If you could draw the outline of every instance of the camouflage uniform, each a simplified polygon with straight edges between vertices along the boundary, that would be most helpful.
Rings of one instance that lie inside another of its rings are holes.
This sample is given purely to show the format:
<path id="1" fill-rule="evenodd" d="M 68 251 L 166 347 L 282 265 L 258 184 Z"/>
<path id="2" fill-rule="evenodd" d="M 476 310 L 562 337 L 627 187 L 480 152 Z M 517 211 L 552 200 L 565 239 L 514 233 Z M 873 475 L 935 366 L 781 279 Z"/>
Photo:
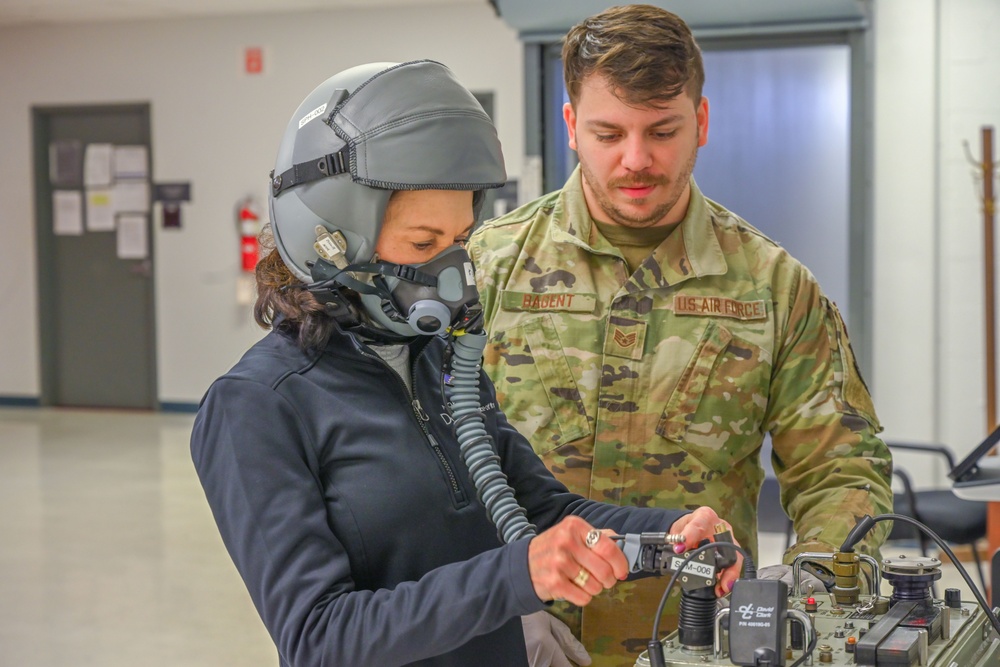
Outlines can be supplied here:
<path id="1" fill-rule="evenodd" d="M 682 224 L 630 275 L 621 253 L 594 231 L 577 170 L 565 187 L 486 224 L 475 233 L 468 248 L 475 263 L 490 336 L 484 362 L 509 421 L 528 438 L 548 466 L 573 492 L 609 503 L 672 507 L 709 505 L 734 526 L 735 538 L 757 558 L 756 505 L 763 476 L 759 453 L 765 432 L 772 433 L 774 467 L 782 488 L 782 501 L 800 539 L 783 557 L 787 564 L 798 551 L 834 551 L 861 514 L 891 511 L 891 455 L 875 434 L 881 429 L 867 389 L 859 375 L 840 314 L 805 267 L 740 218 L 704 197 L 692 181 L 690 206 Z M 649 578 L 619 585 L 566 618 L 594 657 L 594 665 L 631 665 L 644 646 L 665 581 Z M 889 525 L 882 521 L 859 549 L 876 556 Z"/>

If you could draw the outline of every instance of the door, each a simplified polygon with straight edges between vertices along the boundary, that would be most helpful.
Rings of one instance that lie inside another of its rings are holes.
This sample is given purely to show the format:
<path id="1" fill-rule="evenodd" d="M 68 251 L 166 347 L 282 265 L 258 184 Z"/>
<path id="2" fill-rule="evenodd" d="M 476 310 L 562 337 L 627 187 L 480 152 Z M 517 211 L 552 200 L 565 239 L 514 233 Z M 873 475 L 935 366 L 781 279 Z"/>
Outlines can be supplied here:
<path id="1" fill-rule="evenodd" d="M 81 181 L 83 157 L 88 144 L 110 144 L 114 146 L 145 147 L 142 181 L 150 182 L 150 113 L 148 105 L 36 107 L 33 112 L 41 370 L 42 405 L 119 408 L 157 408 L 152 240 L 148 198 L 142 211 L 133 203 L 129 217 L 132 243 L 124 254 L 118 242 L 122 217 L 113 215 L 111 229 L 94 232 L 87 223 L 87 206 L 83 205 L 83 225 L 67 234 L 65 215 L 56 221 L 52 196 L 55 191 L 78 192 L 86 203 L 88 192 Z M 66 180 L 65 156 L 60 166 L 50 165 L 50 155 L 57 155 L 59 146 L 78 147 L 76 176 Z M 136 258 L 136 224 L 144 234 L 145 258 Z"/>

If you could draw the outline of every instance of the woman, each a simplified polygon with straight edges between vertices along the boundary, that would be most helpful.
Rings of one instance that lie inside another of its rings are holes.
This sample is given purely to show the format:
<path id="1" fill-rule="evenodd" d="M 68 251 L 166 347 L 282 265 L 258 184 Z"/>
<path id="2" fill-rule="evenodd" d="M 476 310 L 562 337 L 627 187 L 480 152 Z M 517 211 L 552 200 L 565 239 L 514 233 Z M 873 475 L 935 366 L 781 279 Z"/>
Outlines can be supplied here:
<path id="1" fill-rule="evenodd" d="M 612 540 L 592 527 L 618 532 L 664 531 L 683 534 L 688 549 L 712 534 L 719 519 L 708 507 L 693 512 L 616 507 L 573 496 L 557 482 L 497 409 L 492 385 L 474 368 L 474 409 L 458 414 L 469 393 L 459 357 L 464 332 L 474 339 L 480 315 L 471 264 L 461 246 L 472 229 L 485 191 L 506 181 L 495 128 L 472 96 L 438 63 L 419 61 L 400 65 L 376 64 L 353 68 L 332 77 L 307 97 L 289 123 L 272 177 L 271 216 L 275 249 L 258 264 L 255 317 L 270 332 L 205 395 L 192 435 L 192 456 L 226 545 L 279 652 L 281 665 L 527 665 L 521 617 L 541 611 L 549 601 L 560 597 L 580 606 L 628 574 L 625 558 Z M 492 466 L 507 478 L 473 485 L 462 449 L 481 450 L 489 439 L 487 464 L 473 466 L 480 477 Z M 726 570 L 719 587 L 732 586 L 737 566 Z M 464 431 L 471 426 L 486 434 L 470 437 Z"/>

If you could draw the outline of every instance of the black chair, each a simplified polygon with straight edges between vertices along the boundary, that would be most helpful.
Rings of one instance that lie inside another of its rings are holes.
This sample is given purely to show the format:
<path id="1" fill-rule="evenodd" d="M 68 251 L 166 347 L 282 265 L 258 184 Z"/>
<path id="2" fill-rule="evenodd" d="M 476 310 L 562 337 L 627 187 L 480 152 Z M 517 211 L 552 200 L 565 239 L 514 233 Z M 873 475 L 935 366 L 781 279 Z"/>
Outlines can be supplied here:
<path id="1" fill-rule="evenodd" d="M 894 474 L 899 480 L 903 488 L 902 493 L 894 493 L 894 513 L 911 517 L 927 526 L 946 542 L 970 546 L 984 592 L 988 590 L 983 568 L 976 545 L 977 541 L 987 535 L 987 503 L 969 501 L 959 498 L 950 489 L 914 490 L 910 476 L 899 465 L 894 465 Z M 887 441 L 890 450 L 912 451 L 944 457 L 950 472 L 955 466 L 954 456 L 945 446 L 893 442 Z M 918 540 L 922 556 L 926 556 L 931 539 L 913 526 L 902 522 L 894 522 L 888 540 Z"/>

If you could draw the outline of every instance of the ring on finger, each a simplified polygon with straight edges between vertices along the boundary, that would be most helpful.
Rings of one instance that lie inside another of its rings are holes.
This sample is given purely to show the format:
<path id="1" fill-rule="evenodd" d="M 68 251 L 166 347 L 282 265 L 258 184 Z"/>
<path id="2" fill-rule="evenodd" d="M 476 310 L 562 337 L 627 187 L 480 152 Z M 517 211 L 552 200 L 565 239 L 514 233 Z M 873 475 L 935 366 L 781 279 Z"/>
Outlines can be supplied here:
<path id="1" fill-rule="evenodd" d="M 573 580 L 573 581 L 578 587 L 583 588 L 586 584 L 590 577 L 590 574 L 585 568 L 581 567 L 579 572 Z"/>
<path id="2" fill-rule="evenodd" d="M 596 545 L 600 538 L 601 534 L 599 530 L 595 529 L 591 529 L 587 534 L 585 540 L 585 544 L 588 548 L 592 548 Z"/>

